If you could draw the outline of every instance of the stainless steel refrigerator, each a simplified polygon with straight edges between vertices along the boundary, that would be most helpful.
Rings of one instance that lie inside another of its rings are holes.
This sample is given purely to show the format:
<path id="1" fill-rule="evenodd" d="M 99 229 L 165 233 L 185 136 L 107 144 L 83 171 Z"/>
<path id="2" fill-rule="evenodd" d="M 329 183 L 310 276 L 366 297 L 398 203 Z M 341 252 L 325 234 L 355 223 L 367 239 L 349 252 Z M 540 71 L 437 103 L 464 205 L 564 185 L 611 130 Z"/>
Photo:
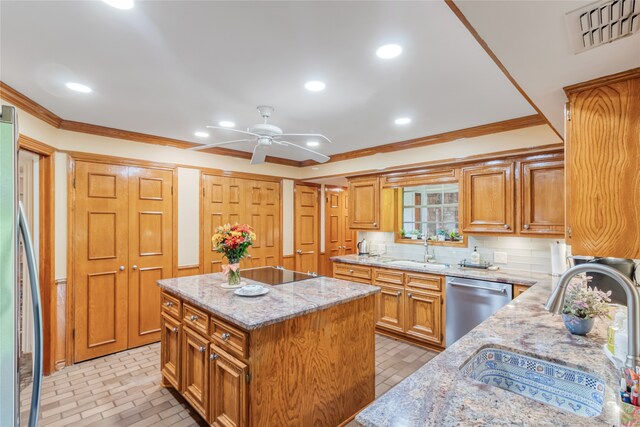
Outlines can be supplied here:
<path id="1" fill-rule="evenodd" d="M 0 397 L 0 426 L 14 426 L 25 425 L 27 420 L 20 420 L 20 374 L 19 319 L 20 289 L 18 284 L 19 242 L 23 243 L 29 275 L 31 290 L 34 322 L 33 377 L 28 423 L 30 427 L 37 425 L 42 377 L 42 322 L 40 296 L 36 260 L 26 217 L 17 197 L 17 183 L 18 133 L 16 108 L 2 105 L 0 112 Z"/>

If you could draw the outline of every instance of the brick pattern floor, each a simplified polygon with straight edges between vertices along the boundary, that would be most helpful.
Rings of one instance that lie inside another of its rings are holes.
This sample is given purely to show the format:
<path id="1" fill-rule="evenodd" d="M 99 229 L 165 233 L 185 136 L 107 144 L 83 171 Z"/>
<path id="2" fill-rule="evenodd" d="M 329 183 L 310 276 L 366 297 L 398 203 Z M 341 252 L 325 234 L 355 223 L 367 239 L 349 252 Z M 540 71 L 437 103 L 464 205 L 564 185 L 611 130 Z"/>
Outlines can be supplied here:
<path id="1" fill-rule="evenodd" d="M 160 344 L 153 344 L 66 367 L 43 380 L 39 426 L 155 426 L 206 426 L 204 420 L 190 408 L 181 396 L 171 389 L 163 388 L 160 384 L 161 377 L 159 368 Z M 432 358 L 436 353 L 379 335 L 376 335 L 376 397 L 381 395 Z M 27 425 L 31 389 L 31 384 L 21 392 L 21 425 Z"/>

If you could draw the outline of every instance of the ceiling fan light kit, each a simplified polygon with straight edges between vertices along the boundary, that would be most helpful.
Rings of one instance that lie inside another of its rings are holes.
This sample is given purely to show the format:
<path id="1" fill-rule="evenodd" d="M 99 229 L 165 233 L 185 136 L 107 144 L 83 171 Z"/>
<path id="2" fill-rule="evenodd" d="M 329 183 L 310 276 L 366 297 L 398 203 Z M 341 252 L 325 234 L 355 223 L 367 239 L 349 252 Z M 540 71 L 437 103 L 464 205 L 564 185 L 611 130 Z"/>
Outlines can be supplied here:
<path id="1" fill-rule="evenodd" d="M 256 108 L 265 121 L 251 126 L 245 131 L 222 126 L 205 126 L 208 128 L 229 131 L 247 135 L 244 139 L 238 139 L 202 145 L 188 148 L 188 150 L 194 151 L 203 150 L 222 145 L 245 142 L 256 142 L 250 164 L 260 164 L 265 162 L 267 152 L 270 146 L 274 144 L 301 150 L 307 154 L 308 158 L 319 163 L 326 163 L 330 158 L 323 154 L 283 139 L 285 137 L 289 138 L 310 137 L 319 138 L 331 144 L 331 140 L 322 134 L 287 134 L 279 127 L 269 123 L 268 120 L 274 111 L 274 107 L 262 105 Z"/>

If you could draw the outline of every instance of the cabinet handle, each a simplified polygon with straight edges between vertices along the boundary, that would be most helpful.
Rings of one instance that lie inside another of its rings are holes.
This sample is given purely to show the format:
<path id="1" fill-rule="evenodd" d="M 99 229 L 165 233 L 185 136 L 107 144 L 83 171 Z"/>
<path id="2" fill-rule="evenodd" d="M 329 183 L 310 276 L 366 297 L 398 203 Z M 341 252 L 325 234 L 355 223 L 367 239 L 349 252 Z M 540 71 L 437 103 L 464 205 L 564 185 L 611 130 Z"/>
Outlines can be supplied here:
<path id="1" fill-rule="evenodd" d="M 511 227 L 507 224 L 504 224 L 503 228 L 506 230 L 507 230 Z"/>
<path id="2" fill-rule="evenodd" d="M 351 269 L 350 268 L 349 273 L 353 274 L 355 272 L 353 271 L 355 270 Z"/>
<path id="3" fill-rule="evenodd" d="M 567 233 L 569 238 L 573 237 L 572 236 L 572 230 L 571 226 L 568 226 L 567 229 Z"/>
<path id="4" fill-rule="evenodd" d="M 194 315 L 192 315 L 191 317 L 190 315 L 190 320 L 194 322 L 196 322 L 198 320 L 198 316 Z"/>
<path id="5" fill-rule="evenodd" d="M 530 228 L 529 224 L 525 224 L 524 227 L 525 230 L 528 230 Z"/>
<path id="6" fill-rule="evenodd" d="M 413 294 L 411 293 L 409 293 L 407 294 L 408 298 L 412 298 Z"/>
<path id="7" fill-rule="evenodd" d="M 219 357 L 219 355 L 218 355 L 214 353 L 215 354 L 211 354 L 210 356 L 210 360 L 217 360 Z"/>
<path id="8" fill-rule="evenodd" d="M 172 328 L 172 332 L 177 333 L 178 332 L 178 328 L 177 327 L 173 327 L 175 328 Z"/>
<path id="9" fill-rule="evenodd" d="M 402 295 L 402 291 L 397 291 L 397 296 L 401 296 Z"/>
<path id="10" fill-rule="evenodd" d="M 200 346 L 198 350 L 200 353 L 204 353 L 206 349 L 206 347 L 202 346 Z"/>
<path id="11" fill-rule="evenodd" d="M 138 268 L 138 266 L 134 264 L 132 267 L 133 270 L 137 270 Z"/>
<path id="12" fill-rule="evenodd" d="M 376 223 L 375 221 L 373 224 L 374 227 L 377 227 L 378 225 L 377 221 Z"/>
<path id="13" fill-rule="evenodd" d="M 122 271 L 126 270 L 125 269 L 125 267 L 126 266 L 123 265 L 119 266 L 119 270 Z"/>
<path id="14" fill-rule="evenodd" d="M 225 341 L 229 340 L 231 336 L 230 335 L 229 333 L 223 333 L 221 334 L 221 338 L 224 342 Z"/>
<path id="15" fill-rule="evenodd" d="M 165 304 L 165 306 L 170 308 L 171 307 L 175 304 L 171 301 L 167 301 Z"/>

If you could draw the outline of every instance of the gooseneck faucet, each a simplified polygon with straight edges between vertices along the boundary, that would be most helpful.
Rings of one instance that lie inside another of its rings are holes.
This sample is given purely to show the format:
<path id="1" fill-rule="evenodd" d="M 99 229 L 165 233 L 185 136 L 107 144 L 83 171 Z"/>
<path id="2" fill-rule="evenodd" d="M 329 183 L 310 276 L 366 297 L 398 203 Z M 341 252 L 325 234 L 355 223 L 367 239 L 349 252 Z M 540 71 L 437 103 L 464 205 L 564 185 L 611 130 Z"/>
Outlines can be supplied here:
<path id="1" fill-rule="evenodd" d="M 638 336 L 640 329 L 640 290 L 630 279 L 611 267 L 601 264 L 588 263 L 574 266 L 566 271 L 559 279 L 557 286 L 550 296 L 545 306 L 546 310 L 552 313 L 561 314 L 563 309 L 566 289 L 572 278 L 578 274 L 585 272 L 596 272 L 609 277 L 621 286 L 625 292 L 627 300 L 628 338 L 628 354 L 626 360 L 625 365 L 630 368 L 640 367 L 640 337 Z"/>

